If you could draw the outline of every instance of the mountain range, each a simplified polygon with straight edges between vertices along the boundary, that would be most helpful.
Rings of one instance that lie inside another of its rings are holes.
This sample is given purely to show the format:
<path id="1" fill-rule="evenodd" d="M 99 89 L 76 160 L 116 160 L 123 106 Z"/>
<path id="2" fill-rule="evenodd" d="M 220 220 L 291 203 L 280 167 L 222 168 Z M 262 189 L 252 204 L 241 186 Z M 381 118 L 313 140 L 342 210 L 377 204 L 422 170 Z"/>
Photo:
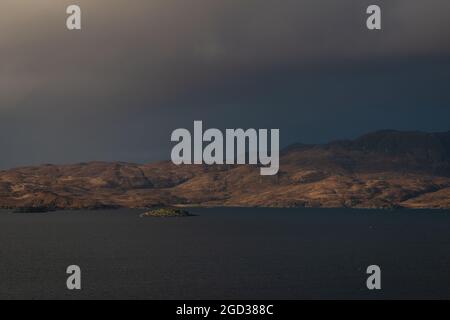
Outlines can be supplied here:
<path id="1" fill-rule="evenodd" d="M 282 151 L 280 157 L 280 171 L 275 177 L 261 176 L 257 166 L 247 165 L 185 165 L 177 166 L 168 161 L 148 164 L 138 164 L 119 162 L 94 162 L 69 165 L 43 165 L 0 171 L 0 208 L 49 207 L 57 209 L 90 209 L 116 207 L 139 208 L 174 205 L 193 206 L 315 207 L 390 208 L 439 208 L 450 209 L 450 132 L 432 133 L 385 130 L 370 133 L 353 140 L 336 141 L 326 144 L 298 144 L 290 146 Z"/>

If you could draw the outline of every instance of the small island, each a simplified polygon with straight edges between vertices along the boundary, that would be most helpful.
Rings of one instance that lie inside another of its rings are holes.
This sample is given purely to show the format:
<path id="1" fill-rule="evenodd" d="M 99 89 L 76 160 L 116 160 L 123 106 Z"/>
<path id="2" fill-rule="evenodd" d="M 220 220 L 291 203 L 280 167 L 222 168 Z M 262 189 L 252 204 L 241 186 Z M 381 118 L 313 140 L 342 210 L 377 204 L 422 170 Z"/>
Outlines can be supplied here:
<path id="1" fill-rule="evenodd" d="M 153 209 L 144 213 L 140 215 L 141 218 L 148 217 L 170 218 L 175 217 L 190 217 L 195 216 L 187 211 L 179 208 L 175 208 L 166 207 L 162 208 Z"/>

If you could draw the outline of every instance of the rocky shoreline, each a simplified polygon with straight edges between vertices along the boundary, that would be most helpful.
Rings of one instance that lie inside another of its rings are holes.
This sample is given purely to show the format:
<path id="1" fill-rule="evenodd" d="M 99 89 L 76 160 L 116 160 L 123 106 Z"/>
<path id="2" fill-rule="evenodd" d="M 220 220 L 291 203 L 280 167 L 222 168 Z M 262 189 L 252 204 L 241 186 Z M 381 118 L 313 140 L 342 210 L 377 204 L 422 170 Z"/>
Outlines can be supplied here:
<path id="1" fill-rule="evenodd" d="M 36 207 L 21 207 L 15 208 L 13 209 L 13 213 L 45 213 L 49 212 L 56 211 L 56 209 L 52 207 L 48 207 L 38 206 Z"/>

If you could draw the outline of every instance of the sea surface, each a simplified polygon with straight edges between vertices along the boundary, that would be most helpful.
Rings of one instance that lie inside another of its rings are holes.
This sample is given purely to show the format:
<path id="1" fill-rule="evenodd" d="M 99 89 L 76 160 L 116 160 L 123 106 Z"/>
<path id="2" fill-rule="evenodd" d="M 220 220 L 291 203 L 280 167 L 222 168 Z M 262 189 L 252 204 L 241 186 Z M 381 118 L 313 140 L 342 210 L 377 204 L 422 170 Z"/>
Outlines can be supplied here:
<path id="1" fill-rule="evenodd" d="M 43 214 L 13 214 L 7 211 L 0 211 L 0 299 L 350 299 L 450 299 L 450 211 L 414 210 L 383 211 L 379 210 L 323 209 L 194 208 L 189 210 L 199 216 L 184 218 L 139 218 L 140 210 L 86 211 L 55 212 Z M 81 268 L 82 291 L 69 291 L 66 287 L 66 267 L 77 264 Z M 369 265 L 380 265 L 382 290 L 370 292 L 366 286 L 366 270 Z"/>

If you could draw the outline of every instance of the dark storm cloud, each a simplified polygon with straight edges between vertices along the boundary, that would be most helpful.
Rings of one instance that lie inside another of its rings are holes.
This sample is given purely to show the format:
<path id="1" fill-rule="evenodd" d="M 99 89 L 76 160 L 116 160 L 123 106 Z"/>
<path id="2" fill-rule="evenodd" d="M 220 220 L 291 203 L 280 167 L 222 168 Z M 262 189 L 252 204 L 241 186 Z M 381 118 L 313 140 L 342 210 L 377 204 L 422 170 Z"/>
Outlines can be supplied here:
<path id="1" fill-rule="evenodd" d="M 287 143 L 300 139 L 304 141 L 322 141 L 332 138 L 350 137 L 370 130 L 388 127 L 403 129 L 448 130 L 450 96 L 445 87 L 450 81 L 450 2 L 445 0 L 422 1 L 418 0 L 379 1 L 343 0 L 294 0 L 195 0 L 191 1 L 169 0 L 137 1 L 91 0 L 68 1 L 52 0 L 4 0 L 0 5 L 0 148 L 5 152 L 0 161 L 0 167 L 45 162 L 69 162 L 95 159 L 141 161 L 168 158 L 170 132 L 177 127 L 192 125 L 194 119 L 204 120 L 209 127 L 276 127 L 282 129 L 282 140 Z M 83 16 L 83 31 L 68 32 L 65 28 L 65 7 L 75 3 L 81 5 Z M 383 7 L 383 31 L 370 33 L 365 27 L 366 7 L 376 3 Z"/>

